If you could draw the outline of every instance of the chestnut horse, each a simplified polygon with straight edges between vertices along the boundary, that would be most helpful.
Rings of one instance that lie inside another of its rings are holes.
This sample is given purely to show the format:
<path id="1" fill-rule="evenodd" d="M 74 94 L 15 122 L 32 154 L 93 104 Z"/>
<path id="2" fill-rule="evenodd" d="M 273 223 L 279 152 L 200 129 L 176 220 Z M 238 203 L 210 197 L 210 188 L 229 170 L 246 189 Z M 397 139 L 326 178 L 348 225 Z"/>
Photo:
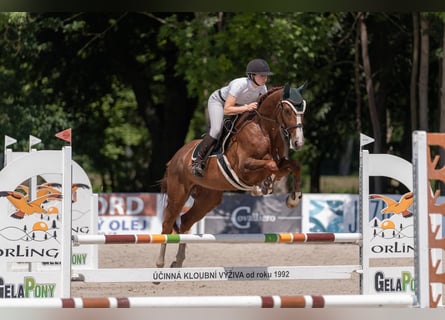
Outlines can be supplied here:
<path id="1" fill-rule="evenodd" d="M 273 182 L 292 173 L 293 181 L 286 203 L 288 207 L 296 207 L 301 199 L 300 180 L 300 166 L 297 161 L 289 159 L 289 149 L 298 150 L 304 145 L 303 126 L 303 119 L 306 103 L 302 95 L 305 84 L 297 88 L 286 86 L 272 89 L 259 98 L 257 110 L 240 116 L 235 122 L 227 142 L 223 144 L 223 150 L 219 155 L 209 157 L 204 177 L 195 177 L 191 171 L 191 162 L 194 151 L 201 140 L 195 140 L 183 145 L 167 164 L 165 175 L 161 182 L 161 187 L 167 198 L 167 203 L 164 209 L 162 228 L 162 234 L 169 234 L 174 231 L 181 234 L 188 232 L 194 223 L 202 219 L 208 212 L 221 203 L 223 192 L 231 190 L 243 190 L 250 191 L 255 194 L 264 194 L 269 193 Z M 174 267 L 181 267 L 185 257 L 185 244 L 181 243 L 178 248 L 176 259 L 170 266 Z M 160 254 L 156 262 L 157 267 L 164 267 L 166 244 L 161 244 Z M 192 206 L 185 214 L 179 215 L 190 195 L 195 200 Z M 181 222 L 177 224 L 178 216 Z"/>

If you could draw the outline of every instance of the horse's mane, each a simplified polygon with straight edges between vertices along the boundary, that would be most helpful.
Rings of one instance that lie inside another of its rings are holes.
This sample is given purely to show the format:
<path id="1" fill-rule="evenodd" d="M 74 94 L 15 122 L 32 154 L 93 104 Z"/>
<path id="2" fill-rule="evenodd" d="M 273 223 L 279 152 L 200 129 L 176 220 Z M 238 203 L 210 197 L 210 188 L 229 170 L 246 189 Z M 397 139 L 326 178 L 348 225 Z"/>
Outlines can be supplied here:
<path id="1" fill-rule="evenodd" d="M 264 94 L 259 97 L 257 103 L 258 101 L 258 108 L 264 100 L 270 95 L 276 91 L 281 89 L 284 87 L 282 86 L 278 87 L 274 87 L 270 89 Z"/>
<path id="2" fill-rule="evenodd" d="M 250 122 L 253 121 L 254 117 L 258 114 L 257 110 L 256 110 L 248 112 L 245 112 L 240 115 L 235 117 L 234 121 L 234 125 L 230 129 L 226 128 L 229 132 L 229 138 L 228 140 L 225 139 L 222 143 L 226 145 L 222 147 L 225 148 L 229 146 L 226 143 L 227 140 L 229 144 L 230 145 L 233 135 L 236 135 L 238 132 L 240 130 L 246 125 Z M 266 98 L 270 96 L 270 95 L 283 88 L 285 86 L 282 86 L 278 87 L 274 87 L 270 89 L 265 93 L 258 98 L 257 101 L 258 105 L 257 109 L 259 108 Z"/>
<path id="3" fill-rule="evenodd" d="M 253 119 L 253 118 L 256 114 L 256 111 L 252 111 L 244 113 L 236 120 L 236 129 L 238 130 L 248 122 Z M 279 87 L 274 87 L 270 89 L 264 94 L 259 97 L 257 101 L 258 105 L 257 109 L 258 108 L 260 107 L 262 102 L 269 96 L 275 92 L 283 88 L 283 86 Z"/>

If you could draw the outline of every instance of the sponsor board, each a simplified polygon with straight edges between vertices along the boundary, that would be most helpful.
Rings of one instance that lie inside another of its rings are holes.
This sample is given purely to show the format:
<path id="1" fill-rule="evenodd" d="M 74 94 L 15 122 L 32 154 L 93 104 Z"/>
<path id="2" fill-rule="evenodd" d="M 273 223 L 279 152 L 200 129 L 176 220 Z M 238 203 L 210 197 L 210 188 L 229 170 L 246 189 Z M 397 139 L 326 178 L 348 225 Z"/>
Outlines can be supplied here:
<path id="1" fill-rule="evenodd" d="M 359 199 L 358 195 L 350 194 L 303 194 L 302 210 L 303 214 L 302 219 L 302 232 L 321 232 L 344 233 L 356 233 L 360 232 L 359 205 Z"/>
<path id="2" fill-rule="evenodd" d="M 160 233 L 162 224 L 162 220 L 158 208 L 159 195 L 155 193 L 108 193 L 104 194 L 99 194 L 98 234 L 127 234 L 150 233 Z"/>
<path id="3" fill-rule="evenodd" d="M 205 218 L 205 232 L 214 234 L 223 233 L 252 233 L 285 232 L 299 232 L 301 229 L 301 204 L 296 208 L 288 208 L 286 205 L 287 194 L 281 194 L 261 196 L 255 196 L 245 193 L 224 193 L 221 204 L 210 211 Z"/>
<path id="4" fill-rule="evenodd" d="M 372 195 L 369 204 L 369 221 L 367 230 L 363 231 L 368 233 L 370 241 L 369 246 L 370 250 L 369 254 L 371 258 L 387 257 L 395 257 L 400 258 L 413 257 L 414 251 L 414 233 L 413 226 L 414 224 L 411 205 L 407 207 L 404 214 L 390 208 L 389 211 L 387 202 L 396 203 L 400 202 L 403 195 Z M 332 232 L 337 233 L 360 232 L 359 205 L 359 196 L 351 194 L 305 194 L 303 198 L 303 207 L 302 228 L 303 232 Z"/>
<path id="5" fill-rule="evenodd" d="M 29 274 L 18 273 L 12 273 L 5 277 L 0 273 L 0 299 L 19 298 L 52 298 L 60 296 L 59 289 L 57 285 L 57 281 L 54 281 L 54 274 L 41 274 L 35 273 L 31 276 Z"/>
<path id="6" fill-rule="evenodd" d="M 162 232 L 162 217 L 166 199 L 164 195 L 159 193 L 110 193 L 108 194 L 99 194 L 98 234 L 157 234 Z M 185 205 L 181 214 L 184 214 L 190 208 L 193 203 L 193 199 L 189 198 Z M 198 226 L 194 226 L 191 232 L 196 232 Z"/>
<path id="7" fill-rule="evenodd" d="M 372 286 L 369 290 L 369 293 L 373 294 L 392 293 L 415 293 L 415 274 L 414 267 L 370 267 L 369 270 L 371 277 L 373 277 Z"/>
<path id="8" fill-rule="evenodd" d="M 415 250 L 414 246 L 414 219 L 412 213 L 412 200 L 408 205 L 407 209 L 403 212 L 399 212 L 399 210 L 395 209 L 397 204 L 403 201 L 405 195 L 370 195 L 369 221 L 367 230 L 363 232 L 369 232 L 368 239 L 370 239 L 369 248 L 369 254 L 370 258 L 409 258 L 414 257 Z"/>

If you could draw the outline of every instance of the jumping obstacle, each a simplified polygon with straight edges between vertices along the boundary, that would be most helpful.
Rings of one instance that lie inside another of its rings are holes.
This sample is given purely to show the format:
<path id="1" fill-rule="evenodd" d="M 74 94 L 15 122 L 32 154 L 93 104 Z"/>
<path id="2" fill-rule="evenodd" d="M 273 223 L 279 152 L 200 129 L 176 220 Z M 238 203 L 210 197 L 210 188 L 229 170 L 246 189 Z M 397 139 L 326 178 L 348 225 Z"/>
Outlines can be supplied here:
<path id="1" fill-rule="evenodd" d="M 369 177 L 376 176 L 383 176 L 395 179 L 403 183 L 409 191 L 413 191 L 413 172 L 425 171 L 426 167 L 419 167 L 416 162 L 414 168 L 409 162 L 391 155 L 370 155 L 366 150 L 362 150 L 362 144 L 360 152 L 361 167 L 360 172 L 360 210 L 362 214 L 362 233 L 349 239 L 343 239 L 344 243 L 350 241 L 356 243 L 361 241 L 361 269 L 350 270 L 353 272 L 362 273 L 361 297 L 365 297 L 369 301 L 382 299 L 380 306 L 390 305 L 389 300 L 395 297 L 402 299 L 407 298 L 408 306 L 418 306 L 417 294 L 403 294 L 399 292 L 390 295 L 368 294 L 377 288 L 377 281 L 384 292 L 389 283 L 407 281 L 413 286 L 414 280 L 413 276 L 415 268 L 418 275 L 419 265 L 411 265 L 400 267 L 370 266 L 370 261 L 376 261 L 390 257 L 395 258 L 418 258 L 414 254 L 414 235 L 409 239 L 404 239 L 403 250 L 399 253 L 400 238 L 395 238 L 389 241 L 383 238 L 376 240 L 376 225 L 371 228 L 371 223 L 377 224 L 375 220 L 370 217 L 369 206 Z M 247 241 L 258 242 L 268 242 L 267 237 L 263 235 L 253 235 L 251 239 L 238 237 L 231 235 L 188 235 L 171 237 L 156 235 L 145 235 L 140 237 L 132 236 L 118 236 L 110 237 L 104 236 L 96 237 L 86 236 L 74 237 L 74 242 L 78 245 L 89 243 L 101 244 L 134 243 L 176 243 L 199 242 L 205 243 L 226 242 L 243 242 Z M 305 243 L 309 238 L 308 234 L 290 235 L 282 237 L 286 241 L 281 241 L 279 236 L 274 235 L 272 243 Z M 344 305 L 352 305 L 359 300 L 354 296 L 348 295 L 333 298 L 334 304 L 343 305 L 339 300 L 347 301 Z M 105 282 L 108 276 L 112 277 L 119 270 L 113 270 L 107 275 L 102 275 Z M 331 241 L 336 236 L 324 234 L 320 237 Z M 415 193 L 415 198 L 422 197 L 422 193 Z M 419 152 L 418 148 L 414 149 L 414 153 Z M 313 243 L 321 242 L 320 238 Z M 412 219 L 408 222 L 412 225 Z M 300 241 L 293 239 L 305 239 Z"/>
<path id="2" fill-rule="evenodd" d="M 30 203 L 36 199 L 38 184 L 36 179 L 57 187 L 63 198 L 57 200 L 47 199 L 40 207 L 39 212 L 29 212 L 20 219 L 11 218 L 11 213 L 20 209 L 16 207 L 6 196 L 0 197 L 0 222 L 2 226 L 0 230 L 0 298 L 8 298 L 15 295 L 37 294 L 70 297 L 70 269 L 64 269 L 60 273 L 60 264 L 74 264 L 72 268 L 76 270 L 80 268 L 94 269 L 98 267 L 97 246 L 87 246 L 72 248 L 71 241 L 71 233 L 97 233 L 97 216 L 98 200 L 97 195 L 93 194 L 90 182 L 87 175 L 79 165 L 72 160 L 72 152 L 71 147 L 65 147 L 61 150 L 35 150 L 30 148 L 30 152 L 14 152 L 10 149 L 5 149 L 5 166 L 0 172 L 0 190 L 4 196 L 7 192 L 14 193 L 16 197 L 22 194 L 16 190 L 26 183 L 30 191 L 22 195 L 30 198 L 26 201 Z M 73 186 L 77 184 L 83 186 L 73 193 Z M 23 288 L 32 283 L 34 288 L 28 287 L 28 292 L 24 292 Z M 78 265 L 75 261 L 82 261 Z M 13 292 L 16 288 L 18 293 Z"/>
<path id="3" fill-rule="evenodd" d="M 390 281 L 402 283 L 403 276 L 403 286 L 414 278 L 414 270 L 412 265 L 394 268 L 382 267 L 375 268 L 370 266 L 370 259 L 379 258 L 379 254 L 373 252 L 377 246 L 398 246 L 397 239 L 386 239 L 382 242 L 378 242 L 370 230 L 376 228 L 371 226 L 370 219 L 362 218 L 362 227 L 366 233 L 296 233 L 252 234 L 226 234 L 216 235 L 204 234 L 192 235 L 188 234 L 174 235 L 73 235 L 73 242 L 74 246 L 89 244 L 116 244 L 131 243 L 135 244 L 186 243 L 288 243 L 296 244 L 313 243 L 347 243 L 361 245 L 361 265 L 313 266 L 304 266 L 286 267 L 280 266 L 239 268 L 235 267 L 215 268 L 170 268 L 162 269 L 152 268 L 83 270 L 75 275 L 74 279 L 89 282 L 108 282 L 123 281 L 127 282 L 138 281 L 181 281 L 242 280 L 263 280 L 332 279 L 350 279 L 354 273 L 361 276 L 361 294 L 376 294 L 378 290 L 388 292 L 385 288 L 377 289 L 376 276 L 386 278 L 378 281 Z M 371 155 L 365 150 L 360 150 L 361 162 L 361 185 L 369 185 L 369 177 L 383 175 L 388 176 L 408 184 L 408 189 L 412 190 L 412 165 L 405 160 L 389 155 Z M 369 191 L 365 186 L 361 192 L 361 210 L 365 217 L 371 214 L 363 209 L 369 207 Z M 384 251 L 381 255 L 384 259 L 399 257 Z M 275 277 L 274 274 L 287 274 L 287 277 Z M 414 257 L 411 252 L 401 257 Z M 223 270 L 231 270 L 229 277 Z M 410 243 L 406 247 L 413 247 L 413 238 Z M 367 242 L 363 243 L 363 237 L 367 237 Z M 407 280 L 407 274 L 412 276 Z"/>
<path id="4" fill-rule="evenodd" d="M 438 302 L 439 288 L 434 287 L 434 305 L 429 304 L 431 297 L 424 293 L 433 287 L 432 283 L 420 288 L 416 285 L 416 292 L 397 293 L 389 294 L 385 289 L 388 283 L 406 281 L 414 283 L 425 276 L 425 261 L 419 263 L 418 246 L 414 249 L 414 237 L 422 246 L 428 254 L 429 246 L 422 240 L 417 240 L 431 229 L 437 237 L 436 227 L 432 228 L 424 221 L 415 226 L 416 234 L 411 238 L 404 239 L 403 252 L 398 252 L 401 245 L 400 238 L 388 239 L 376 236 L 375 217 L 369 216 L 369 176 L 386 176 L 400 181 L 413 191 L 416 199 L 426 195 L 417 189 L 413 188 L 413 171 L 416 177 L 425 175 L 426 168 L 414 160 L 412 165 L 400 158 L 389 155 L 373 155 L 362 149 L 363 143 L 360 149 L 361 166 L 360 171 L 360 210 L 363 214 L 362 219 L 362 231 L 358 237 L 354 235 L 349 239 L 338 237 L 334 234 L 321 234 L 317 240 L 310 234 L 287 234 L 281 238 L 287 241 L 281 241 L 279 234 L 274 234 L 275 243 L 302 244 L 306 242 L 321 243 L 332 242 L 355 243 L 361 246 L 361 264 L 357 266 L 319 266 L 285 267 L 289 273 L 309 272 L 311 268 L 315 274 L 309 274 L 310 279 L 321 279 L 320 275 L 329 268 L 351 268 L 342 272 L 348 275 L 355 273 L 361 274 L 361 295 L 327 296 L 297 296 L 285 297 L 277 296 L 263 297 L 259 296 L 237 297 L 230 297 L 225 301 L 224 297 L 151 297 L 117 298 L 73 298 L 65 295 L 70 293 L 71 272 L 75 279 L 87 282 L 126 282 L 127 278 L 124 274 L 135 273 L 134 281 L 140 282 L 142 272 L 147 272 L 152 268 L 132 269 L 110 269 L 72 270 L 71 264 L 62 262 L 60 268 L 52 274 L 59 272 L 63 281 L 59 283 L 54 281 L 38 285 L 53 285 L 59 288 L 57 294 L 61 298 L 16 299 L 0 300 L 0 305 L 10 305 L 20 301 L 22 306 L 35 303 L 40 306 L 47 302 L 47 307 L 59 308 L 64 306 L 79 307 L 93 306 L 97 307 L 150 306 L 162 307 L 201 306 L 215 306 L 278 307 L 282 306 L 295 307 L 305 307 L 322 306 L 327 307 L 342 306 L 441 306 Z M 266 235 L 255 235 L 250 239 L 242 239 L 237 235 L 186 235 L 187 237 L 162 237 L 158 235 L 125 237 L 118 235 L 113 237 L 80 235 L 72 237 L 75 243 L 83 245 L 89 242 L 93 245 L 101 243 L 153 243 L 147 241 L 182 241 L 215 243 L 220 242 L 266 242 Z M 248 280 L 244 274 L 250 273 L 264 274 L 263 280 L 270 280 L 269 273 L 279 272 L 283 269 L 268 269 L 272 267 L 227 267 L 207 269 L 200 277 L 197 269 L 188 268 L 158 269 L 153 268 L 153 272 L 164 272 L 165 278 L 161 281 L 178 281 L 173 274 L 177 272 L 182 277 L 196 277 L 190 281 L 205 281 L 213 277 L 212 273 L 232 271 L 232 274 L 243 274 L 239 280 Z M 416 264 L 399 267 L 371 266 L 370 260 L 394 258 L 408 257 L 417 259 Z M 64 257 L 70 256 L 72 245 L 70 228 L 64 227 L 65 236 L 61 251 Z M 440 282 L 439 260 L 433 260 L 434 277 L 430 271 L 429 282 Z M 71 214 L 68 209 L 63 215 L 63 223 L 71 221 Z M 32 273 L 33 281 L 37 283 L 37 278 L 41 279 L 39 273 Z M 326 274 L 326 279 L 338 278 L 338 274 Z M 159 274 L 157 280 L 152 276 L 148 276 L 146 281 L 160 281 Z M 379 285 L 386 294 L 375 293 Z M 421 215 L 418 206 L 415 206 L 414 215 Z M 234 280 L 229 277 L 221 277 L 217 280 Z M 295 278 L 281 278 L 276 280 L 299 279 L 297 274 Z M 413 148 L 413 153 L 419 152 L 420 148 Z M 230 240 L 230 236 L 239 237 L 235 240 Z M 415 272 L 416 278 L 409 276 Z M 37 297 L 31 293 L 30 296 Z"/>
<path id="5" fill-rule="evenodd" d="M 73 280 L 98 283 L 111 281 L 119 274 L 119 281 L 126 282 L 213 281 L 229 280 L 234 281 L 268 280 L 335 279 L 350 279 L 354 273 L 362 273 L 361 265 L 338 265 L 336 266 L 291 266 L 245 267 L 165 268 L 140 268 L 122 269 L 106 268 L 98 270 L 82 270 L 73 275 Z M 73 235 L 73 245 L 77 246 L 88 244 L 141 244 L 204 243 L 274 243 L 278 244 L 289 243 L 295 244 L 300 243 L 351 243 L 360 244 L 361 234 L 317 233 L 268 233 L 266 234 L 147 234 L 123 235 Z"/>
<path id="6" fill-rule="evenodd" d="M 418 167 L 427 169 L 414 171 L 414 186 L 415 194 L 423 196 L 414 197 L 415 217 L 416 224 L 415 235 L 417 253 L 416 258 L 416 278 L 417 284 L 415 292 L 419 302 L 419 306 L 423 308 L 427 307 L 434 308 L 441 306 L 443 307 L 445 279 L 444 265 L 445 239 L 443 228 L 445 217 L 445 204 L 439 201 L 440 189 L 433 190 L 433 186 L 437 185 L 437 182 L 445 183 L 445 166 L 440 167 L 440 150 L 445 150 L 445 134 L 435 133 L 416 132 L 413 136 L 413 149 L 420 152 L 413 152 L 413 164 Z"/>

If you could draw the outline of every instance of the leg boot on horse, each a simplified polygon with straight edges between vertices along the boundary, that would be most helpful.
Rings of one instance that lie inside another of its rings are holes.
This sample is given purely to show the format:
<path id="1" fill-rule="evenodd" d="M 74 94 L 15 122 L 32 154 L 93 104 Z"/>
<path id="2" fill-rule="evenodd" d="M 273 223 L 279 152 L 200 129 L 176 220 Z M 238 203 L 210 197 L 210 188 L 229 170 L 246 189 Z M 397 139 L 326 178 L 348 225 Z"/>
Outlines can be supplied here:
<path id="1" fill-rule="evenodd" d="M 203 177 L 207 158 L 209 156 L 213 149 L 216 142 L 216 139 L 212 138 L 209 134 L 206 134 L 201 143 L 199 147 L 198 153 L 196 158 L 192 162 L 192 172 L 195 176 L 199 177 Z"/>

